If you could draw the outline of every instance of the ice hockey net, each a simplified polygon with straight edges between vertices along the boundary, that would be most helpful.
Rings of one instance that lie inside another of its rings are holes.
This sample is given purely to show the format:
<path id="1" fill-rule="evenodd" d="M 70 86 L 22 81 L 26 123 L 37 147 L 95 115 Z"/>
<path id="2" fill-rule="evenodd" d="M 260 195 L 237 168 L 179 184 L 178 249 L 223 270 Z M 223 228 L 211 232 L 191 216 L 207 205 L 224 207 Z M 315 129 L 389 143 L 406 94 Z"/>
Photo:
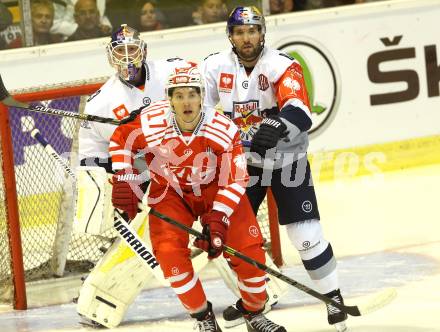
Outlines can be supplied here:
<path id="1" fill-rule="evenodd" d="M 59 117 L 12 108 L 7 112 L 7 108 L 0 104 L 1 139 L 0 158 L 1 168 L 0 179 L 0 303 L 10 303 L 17 309 L 26 309 L 25 282 L 47 279 L 88 272 L 110 244 L 108 238 L 113 237 L 110 233 L 100 237 L 71 233 L 73 203 L 72 192 L 66 184 L 68 180 L 62 169 L 49 157 L 31 136 L 30 132 L 34 127 L 39 129 L 48 142 L 74 167 L 77 162 L 77 135 L 81 122 L 75 119 Z M 13 97 L 21 101 L 43 104 L 52 108 L 82 113 L 87 97 L 100 87 L 104 79 L 98 79 L 12 92 Z M 279 266 L 282 261 L 275 207 L 268 210 L 266 202 L 259 212 L 259 222 L 269 251 Z M 20 277 L 24 282 L 21 290 Z"/>

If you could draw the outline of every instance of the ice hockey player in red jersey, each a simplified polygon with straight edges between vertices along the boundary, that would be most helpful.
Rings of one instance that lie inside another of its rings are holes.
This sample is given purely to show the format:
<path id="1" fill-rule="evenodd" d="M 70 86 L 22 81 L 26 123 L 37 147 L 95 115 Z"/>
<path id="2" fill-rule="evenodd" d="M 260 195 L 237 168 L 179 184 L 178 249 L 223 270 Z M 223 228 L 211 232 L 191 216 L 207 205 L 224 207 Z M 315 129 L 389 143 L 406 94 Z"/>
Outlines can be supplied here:
<path id="1" fill-rule="evenodd" d="M 148 206 L 190 227 L 199 216 L 203 227 L 203 232 L 209 236 L 210 241 L 196 240 L 196 246 L 208 252 L 209 258 L 214 259 L 222 254 L 222 245 L 226 244 L 261 262 L 265 261 L 260 230 L 248 199 L 244 194 L 248 178 L 245 159 L 238 129 L 230 119 L 211 108 L 202 108 L 203 82 L 196 66 L 177 69 L 169 78 L 167 88 L 168 101 L 157 102 L 144 109 L 135 121 L 119 126 L 111 137 L 110 152 L 114 171 L 112 202 L 115 207 L 124 211 L 133 219 L 137 212 L 138 172 L 133 166 L 133 156 L 140 151 L 144 151 L 151 178 Z M 199 331 L 221 331 L 214 315 L 211 303 L 207 301 L 202 285 L 192 266 L 188 247 L 189 237 L 187 233 L 150 214 L 150 235 L 154 253 L 166 278 L 189 314 L 197 320 Z M 287 330 L 268 319 L 262 313 L 267 295 L 265 288 L 265 272 L 223 252 L 237 276 L 241 297 L 238 306 L 246 321 L 248 331 L 265 331 L 282 332 Z"/>

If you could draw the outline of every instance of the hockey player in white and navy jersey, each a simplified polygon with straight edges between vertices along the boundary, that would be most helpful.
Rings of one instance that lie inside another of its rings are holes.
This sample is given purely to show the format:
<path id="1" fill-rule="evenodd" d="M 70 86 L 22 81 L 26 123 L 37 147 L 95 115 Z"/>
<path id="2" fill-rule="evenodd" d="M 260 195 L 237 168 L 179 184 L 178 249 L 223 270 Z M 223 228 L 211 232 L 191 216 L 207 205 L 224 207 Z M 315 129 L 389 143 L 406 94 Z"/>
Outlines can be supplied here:
<path id="1" fill-rule="evenodd" d="M 340 292 L 335 259 L 330 243 L 323 236 L 315 193 L 307 157 L 308 139 L 308 130 L 312 125 L 309 101 L 300 63 L 289 55 L 265 46 L 265 26 L 264 17 L 256 7 L 237 7 L 231 13 L 227 22 L 227 35 L 232 45 L 231 49 L 208 56 L 200 66 L 205 79 L 206 95 L 203 103 L 208 107 L 213 107 L 219 103 L 224 113 L 240 128 L 242 141 L 247 149 L 248 173 L 255 184 L 247 186 L 247 195 L 256 214 L 266 194 L 267 188 L 271 187 L 277 204 L 280 224 L 285 225 L 290 241 L 298 251 L 306 270 L 320 292 L 342 304 L 343 300 Z M 331 305 L 327 305 L 328 321 L 339 331 L 345 331 L 347 315 Z M 229 313 L 234 318 L 234 310 L 230 307 Z"/>

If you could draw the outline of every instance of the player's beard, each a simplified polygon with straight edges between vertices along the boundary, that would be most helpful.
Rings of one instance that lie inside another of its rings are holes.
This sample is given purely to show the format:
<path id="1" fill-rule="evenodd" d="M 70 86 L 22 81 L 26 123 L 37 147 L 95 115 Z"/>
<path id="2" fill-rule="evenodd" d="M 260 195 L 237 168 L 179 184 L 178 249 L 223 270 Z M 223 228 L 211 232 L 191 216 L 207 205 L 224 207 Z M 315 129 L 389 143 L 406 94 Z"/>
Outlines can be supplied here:
<path id="1" fill-rule="evenodd" d="M 249 48 L 244 52 L 241 50 L 239 50 L 236 48 L 238 55 L 243 61 L 252 61 L 256 59 L 259 55 L 261 51 L 261 47 L 259 44 L 255 46 L 253 44 L 252 46 L 252 50 L 249 49 Z M 245 45 L 244 44 L 243 49 Z"/>

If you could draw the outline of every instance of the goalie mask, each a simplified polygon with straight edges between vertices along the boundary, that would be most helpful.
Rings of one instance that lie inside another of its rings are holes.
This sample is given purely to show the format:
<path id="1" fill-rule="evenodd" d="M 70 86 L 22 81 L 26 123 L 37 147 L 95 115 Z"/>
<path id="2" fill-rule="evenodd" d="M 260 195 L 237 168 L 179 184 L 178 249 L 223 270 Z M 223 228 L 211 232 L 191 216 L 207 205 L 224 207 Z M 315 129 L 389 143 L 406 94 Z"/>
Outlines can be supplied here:
<path id="1" fill-rule="evenodd" d="M 112 65 L 117 71 L 121 79 L 128 81 L 133 81 L 140 70 L 141 70 L 146 58 L 147 50 L 146 44 L 141 38 L 140 40 L 139 32 L 125 24 L 124 24 L 112 34 L 110 42 L 107 47 L 107 53 L 110 65 Z"/>
<path id="2" fill-rule="evenodd" d="M 262 39 L 260 43 L 260 47 L 259 51 L 257 55 L 254 59 L 245 59 L 243 60 L 251 61 L 256 59 L 261 53 L 263 49 L 265 40 L 264 41 L 266 31 L 265 20 L 263 15 L 256 6 L 251 6 L 245 7 L 239 6 L 234 9 L 230 14 L 227 21 L 226 33 L 233 47 L 233 51 L 240 57 L 241 57 L 237 51 L 233 41 L 231 37 L 235 26 L 252 25 L 257 26 L 259 31 L 262 35 Z"/>

